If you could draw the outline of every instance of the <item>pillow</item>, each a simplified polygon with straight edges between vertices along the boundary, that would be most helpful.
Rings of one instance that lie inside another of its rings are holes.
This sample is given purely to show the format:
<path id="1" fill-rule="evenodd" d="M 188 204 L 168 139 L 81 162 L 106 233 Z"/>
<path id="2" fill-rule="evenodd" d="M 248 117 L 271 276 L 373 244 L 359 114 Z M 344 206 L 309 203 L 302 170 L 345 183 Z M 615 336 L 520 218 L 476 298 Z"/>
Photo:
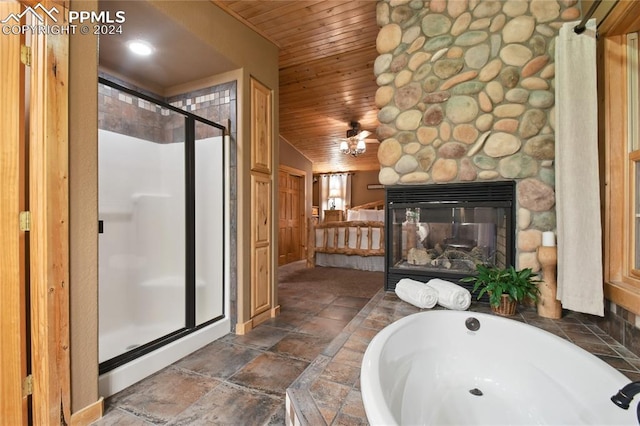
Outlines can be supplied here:
<path id="1" fill-rule="evenodd" d="M 354 210 L 351 209 L 347 210 L 347 221 L 355 221 L 360 220 L 360 214 L 358 210 Z"/>
<path id="2" fill-rule="evenodd" d="M 362 209 L 364 210 L 360 210 L 360 220 L 367 221 L 379 221 L 379 210 L 367 209 Z"/>

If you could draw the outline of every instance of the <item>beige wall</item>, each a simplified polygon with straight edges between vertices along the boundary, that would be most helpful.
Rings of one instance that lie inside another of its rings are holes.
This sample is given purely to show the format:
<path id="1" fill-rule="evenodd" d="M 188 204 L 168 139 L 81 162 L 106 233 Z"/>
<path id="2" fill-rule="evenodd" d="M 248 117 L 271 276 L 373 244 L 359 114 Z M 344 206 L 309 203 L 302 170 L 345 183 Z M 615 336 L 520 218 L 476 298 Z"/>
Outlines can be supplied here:
<path id="1" fill-rule="evenodd" d="M 379 184 L 378 179 L 378 171 L 357 171 L 352 177 L 352 206 L 356 206 L 380 200 L 384 200 L 385 194 L 383 189 L 368 189 L 367 186 L 371 184 Z"/>
<path id="2" fill-rule="evenodd" d="M 72 37 L 70 48 L 69 118 L 70 122 L 70 209 L 71 341 L 72 411 L 76 411 L 96 401 L 98 397 L 98 288 L 97 269 L 98 263 L 97 200 L 97 40 L 88 34 Z M 278 48 L 209 2 L 177 2 L 155 1 L 154 7 L 186 26 L 195 34 L 213 45 L 241 68 L 238 84 L 238 182 L 237 186 L 238 220 L 238 321 L 248 320 L 250 303 L 249 282 L 249 233 L 250 221 L 249 154 L 250 126 L 249 77 L 254 77 L 273 90 L 274 108 L 273 140 L 277 142 L 278 124 Z M 97 10 L 97 1 L 72 1 L 71 10 Z M 274 165 L 278 160 L 278 144 L 274 143 Z M 276 260 L 275 255 L 273 265 L 275 271 Z"/>
<path id="3" fill-rule="evenodd" d="M 97 36 L 76 34 L 70 37 L 69 50 L 69 198 L 70 220 L 69 224 L 70 240 L 70 320 L 71 364 L 71 406 L 73 413 L 97 401 L 98 397 L 98 253 L 97 136 L 97 79 L 98 75 Z M 97 1 L 91 0 L 77 1 L 71 2 L 71 10 L 97 10 Z"/>
<path id="4" fill-rule="evenodd" d="M 353 173 L 352 180 L 352 196 L 351 205 L 356 206 L 379 200 L 384 200 L 384 189 L 369 190 L 366 185 L 373 184 L 379 184 L 378 177 L 378 170 L 375 171 L 358 171 Z M 319 206 L 319 186 L 318 182 L 314 182 L 312 186 L 312 206 Z"/>

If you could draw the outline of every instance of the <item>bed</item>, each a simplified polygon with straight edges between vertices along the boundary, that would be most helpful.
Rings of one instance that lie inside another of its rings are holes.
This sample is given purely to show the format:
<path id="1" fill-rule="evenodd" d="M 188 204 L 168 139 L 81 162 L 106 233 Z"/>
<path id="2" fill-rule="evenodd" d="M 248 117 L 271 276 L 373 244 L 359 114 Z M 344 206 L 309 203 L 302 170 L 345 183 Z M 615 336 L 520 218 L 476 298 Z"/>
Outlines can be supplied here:
<path id="1" fill-rule="evenodd" d="M 384 204 L 382 200 L 347 209 L 346 221 L 327 222 L 319 224 L 309 223 L 307 267 L 319 266 L 339 267 L 372 271 L 384 271 L 385 239 Z"/>

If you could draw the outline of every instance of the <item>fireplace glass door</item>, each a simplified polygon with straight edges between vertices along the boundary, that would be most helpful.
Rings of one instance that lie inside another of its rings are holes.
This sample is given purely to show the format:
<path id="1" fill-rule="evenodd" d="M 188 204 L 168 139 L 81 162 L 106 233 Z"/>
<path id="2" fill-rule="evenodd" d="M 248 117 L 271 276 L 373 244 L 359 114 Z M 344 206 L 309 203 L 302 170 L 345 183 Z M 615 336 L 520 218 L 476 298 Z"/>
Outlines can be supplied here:
<path id="1" fill-rule="evenodd" d="M 475 271 L 477 264 L 505 266 L 506 258 L 506 218 L 505 209 L 501 207 L 446 207 L 423 206 L 414 208 L 408 207 L 392 208 L 391 214 L 393 221 L 393 237 L 391 257 L 390 261 L 392 268 L 419 271 L 469 275 Z"/>
<path id="2" fill-rule="evenodd" d="M 386 188 L 386 274 L 385 289 L 394 290 L 396 283 L 403 278 L 410 278 L 424 282 L 436 277 L 456 282 L 460 279 L 475 274 L 477 265 L 506 267 L 513 264 L 514 256 L 515 183 L 511 180 L 498 182 L 438 184 L 419 186 L 390 186 Z"/>

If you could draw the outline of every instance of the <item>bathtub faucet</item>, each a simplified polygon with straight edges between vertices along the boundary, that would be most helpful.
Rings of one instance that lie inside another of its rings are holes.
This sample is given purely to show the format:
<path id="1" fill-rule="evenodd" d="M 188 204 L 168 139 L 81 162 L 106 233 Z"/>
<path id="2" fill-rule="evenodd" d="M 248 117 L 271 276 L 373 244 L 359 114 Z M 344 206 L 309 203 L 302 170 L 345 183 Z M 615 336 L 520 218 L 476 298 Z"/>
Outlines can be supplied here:
<path id="1" fill-rule="evenodd" d="M 618 393 L 611 397 L 611 401 L 621 408 L 628 409 L 632 400 L 634 396 L 640 393 L 640 381 L 636 382 L 632 382 L 626 385 L 618 391 Z M 637 407 L 637 418 L 640 423 L 640 402 Z"/>

